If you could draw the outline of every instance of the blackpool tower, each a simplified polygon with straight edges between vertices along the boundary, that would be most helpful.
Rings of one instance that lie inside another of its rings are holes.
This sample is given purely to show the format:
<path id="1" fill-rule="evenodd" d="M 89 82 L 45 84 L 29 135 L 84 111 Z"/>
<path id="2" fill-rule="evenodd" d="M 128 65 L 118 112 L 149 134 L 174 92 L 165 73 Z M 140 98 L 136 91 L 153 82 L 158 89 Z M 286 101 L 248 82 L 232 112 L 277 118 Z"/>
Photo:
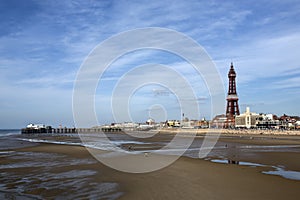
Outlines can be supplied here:
<path id="1" fill-rule="evenodd" d="M 240 114 L 239 109 L 238 102 L 238 98 L 236 90 L 236 80 L 235 82 L 236 77 L 236 73 L 234 69 L 232 62 L 230 68 L 228 75 L 229 81 L 227 100 L 227 104 L 226 113 L 227 121 L 230 125 L 230 122 L 234 123 L 235 116 Z"/>

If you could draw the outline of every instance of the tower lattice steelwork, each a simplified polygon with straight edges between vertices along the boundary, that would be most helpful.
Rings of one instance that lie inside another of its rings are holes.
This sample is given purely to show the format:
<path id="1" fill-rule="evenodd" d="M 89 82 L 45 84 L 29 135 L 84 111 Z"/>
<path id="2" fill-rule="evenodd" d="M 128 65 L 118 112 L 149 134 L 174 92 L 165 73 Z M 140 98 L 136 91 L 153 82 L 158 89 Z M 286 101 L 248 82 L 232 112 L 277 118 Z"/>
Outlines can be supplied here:
<path id="1" fill-rule="evenodd" d="M 238 102 L 238 98 L 236 90 L 236 80 L 235 82 L 236 77 L 236 73 L 234 69 L 232 62 L 230 68 L 228 75 L 229 81 L 229 83 L 227 99 L 226 118 L 227 116 L 228 121 L 232 121 L 233 122 L 235 116 L 240 114 L 239 109 Z"/>

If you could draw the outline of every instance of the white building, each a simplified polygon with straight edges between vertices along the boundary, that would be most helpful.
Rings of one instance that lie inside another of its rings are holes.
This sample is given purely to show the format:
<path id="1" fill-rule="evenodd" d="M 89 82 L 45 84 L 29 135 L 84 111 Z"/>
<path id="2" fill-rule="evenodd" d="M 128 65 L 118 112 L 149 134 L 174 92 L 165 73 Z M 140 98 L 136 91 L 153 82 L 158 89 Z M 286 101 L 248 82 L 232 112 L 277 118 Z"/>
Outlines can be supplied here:
<path id="1" fill-rule="evenodd" d="M 259 114 L 255 113 L 251 113 L 249 107 L 247 107 L 245 113 L 238 115 L 235 118 L 235 127 L 238 128 L 255 128 L 256 126 L 256 122 L 259 117 Z"/>
<path id="2" fill-rule="evenodd" d="M 34 124 L 30 123 L 32 124 L 27 125 L 27 128 L 36 129 L 45 128 L 47 127 L 43 124 Z"/>
<path id="3" fill-rule="evenodd" d="M 298 130 L 300 127 L 300 121 L 296 121 L 295 124 L 295 126 Z"/>
<path id="4" fill-rule="evenodd" d="M 238 128 L 256 128 L 263 129 L 278 128 L 276 129 L 282 128 L 282 125 L 279 120 L 275 120 L 273 114 L 263 114 L 251 113 L 249 107 L 247 107 L 246 110 L 246 112 L 242 114 L 235 117 L 235 127 Z"/>
<path id="5" fill-rule="evenodd" d="M 280 121 L 274 119 L 274 115 L 272 114 L 260 114 L 258 118 L 257 117 L 256 127 L 259 128 L 263 129 L 267 128 L 268 129 L 273 128 L 271 129 L 275 128 L 277 129 L 282 128 L 282 125 Z"/>
<path id="6" fill-rule="evenodd" d="M 151 118 L 149 118 L 146 122 L 147 125 L 154 125 L 155 124 L 155 120 Z"/>
<path id="7" fill-rule="evenodd" d="M 166 125 L 169 127 L 180 127 L 181 125 L 179 120 L 167 120 Z"/>

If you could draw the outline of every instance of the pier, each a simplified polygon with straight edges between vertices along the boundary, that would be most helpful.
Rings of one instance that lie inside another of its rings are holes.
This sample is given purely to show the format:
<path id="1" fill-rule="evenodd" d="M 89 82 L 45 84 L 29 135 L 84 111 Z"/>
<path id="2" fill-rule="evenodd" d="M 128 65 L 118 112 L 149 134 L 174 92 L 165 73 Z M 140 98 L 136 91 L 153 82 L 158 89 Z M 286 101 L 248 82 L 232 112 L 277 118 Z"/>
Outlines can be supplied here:
<path id="1" fill-rule="evenodd" d="M 48 127 L 38 128 L 25 128 L 21 129 L 21 133 L 24 134 L 36 134 L 49 133 L 53 133 L 53 134 L 57 133 L 61 134 L 76 133 L 88 133 L 107 132 L 121 132 L 122 130 L 121 128 L 117 127 L 109 127 L 91 128 L 66 128 L 68 127 L 60 128 L 53 128 L 49 126 Z"/>

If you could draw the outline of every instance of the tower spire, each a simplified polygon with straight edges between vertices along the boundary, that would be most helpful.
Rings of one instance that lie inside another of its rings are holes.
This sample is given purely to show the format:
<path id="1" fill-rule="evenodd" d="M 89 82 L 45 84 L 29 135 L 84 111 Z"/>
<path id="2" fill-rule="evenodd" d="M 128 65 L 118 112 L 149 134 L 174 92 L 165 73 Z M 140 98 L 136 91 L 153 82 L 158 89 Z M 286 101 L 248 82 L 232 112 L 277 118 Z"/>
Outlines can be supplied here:
<path id="1" fill-rule="evenodd" d="M 231 61 L 230 71 L 229 69 L 228 77 L 229 81 L 228 90 L 227 101 L 226 116 L 228 120 L 234 122 L 234 118 L 235 116 L 240 114 L 239 109 L 238 102 L 238 98 L 236 90 L 236 73 L 234 69 L 233 63 Z"/>

